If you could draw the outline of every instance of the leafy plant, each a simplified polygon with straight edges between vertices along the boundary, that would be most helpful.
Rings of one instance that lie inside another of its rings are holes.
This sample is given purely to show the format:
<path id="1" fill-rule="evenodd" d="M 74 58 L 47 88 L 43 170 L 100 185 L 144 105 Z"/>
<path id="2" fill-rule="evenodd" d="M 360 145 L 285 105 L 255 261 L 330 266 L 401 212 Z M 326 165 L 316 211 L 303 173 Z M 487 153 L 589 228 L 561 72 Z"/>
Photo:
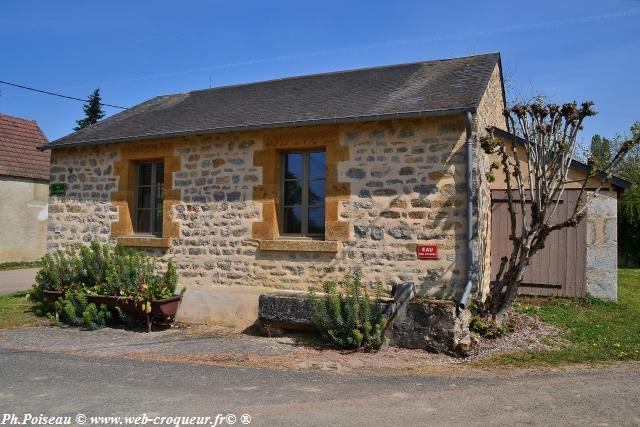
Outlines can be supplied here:
<path id="1" fill-rule="evenodd" d="M 509 322 L 498 324 L 491 320 L 484 319 L 478 316 L 473 316 L 470 321 L 469 325 L 469 329 L 484 338 L 495 339 L 503 336 L 513 329 L 512 324 Z"/>
<path id="2" fill-rule="evenodd" d="M 74 260 L 74 249 L 68 248 L 64 251 L 58 251 L 46 254 L 42 259 L 42 267 L 36 275 L 35 279 L 36 287 L 42 290 L 56 290 L 60 291 L 70 284 L 77 283 L 78 264 Z"/>
<path id="3" fill-rule="evenodd" d="M 29 295 L 36 304 L 35 311 L 42 314 L 49 313 L 55 308 L 45 301 L 43 291 L 48 290 L 65 291 L 65 299 L 56 303 L 55 307 L 61 315 L 62 321 L 75 325 L 83 325 L 92 329 L 103 326 L 109 312 L 97 307 L 86 304 L 86 298 L 82 295 L 106 295 L 124 297 L 123 303 L 133 303 L 144 314 L 151 313 L 151 301 L 171 297 L 175 292 L 179 280 L 175 264 L 169 260 L 165 273 L 159 270 L 157 261 L 141 252 L 118 246 L 113 248 L 107 244 L 103 244 L 93 241 L 90 245 L 77 248 L 71 248 L 46 255 L 42 261 L 42 267 L 36 277 L 36 282 Z M 127 298 L 134 300 L 129 302 Z"/>
<path id="4" fill-rule="evenodd" d="M 381 283 L 376 284 L 374 301 L 370 299 L 367 288 L 361 284 L 362 272 L 358 268 L 352 275 L 347 275 L 339 284 L 345 291 L 343 295 L 338 290 L 338 284 L 328 281 L 323 284 L 324 297 L 318 296 L 313 289 L 309 289 L 309 299 L 313 322 L 320 331 L 323 337 L 339 347 L 346 348 L 361 348 L 367 351 L 379 349 L 384 342 L 384 333 L 388 320 L 381 312 L 379 308 L 382 292 Z"/>
<path id="5" fill-rule="evenodd" d="M 482 308 L 475 303 L 469 304 L 469 310 L 472 316 L 469 324 L 469 328 L 471 331 L 476 333 L 483 338 L 492 339 L 500 338 L 513 330 L 514 326 L 511 321 L 504 322 L 500 324 L 494 321 L 490 317 L 484 316 L 483 317 Z"/>
<path id="6" fill-rule="evenodd" d="M 96 306 L 96 304 L 88 303 L 85 293 L 75 291 L 67 291 L 62 299 L 55 302 L 56 311 L 58 315 L 55 320 L 75 326 L 83 326 L 89 329 L 94 330 L 102 328 L 106 325 L 107 320 L 111 318 L 111 313 L 105 305 Z M 53 322 L 54 315 L 49 317 Z"/>
<path id="7" fill-rule="evenodd" d="M 80 290 L 88 294 L 131 297 L 138 302 L 146 302 L 157 299 L 167 298 L 173 295 L 177 287 L 178 275 L 174 263 L 169 261 L 166 272 L 160 272 L 155 259 L 135 250 L 118 246 L 113 249 L 107 244 L 102 245 L 94 240 L 89 246 L 83 246 L 78 249 L 70 248 L 47 255 L 42 259 L 43 266 L 36 276 L 36 283 L 30 297 L 37 301 L 42 299 L 42 291 L 47 290 L 64 291 L 68 289 Z"/>

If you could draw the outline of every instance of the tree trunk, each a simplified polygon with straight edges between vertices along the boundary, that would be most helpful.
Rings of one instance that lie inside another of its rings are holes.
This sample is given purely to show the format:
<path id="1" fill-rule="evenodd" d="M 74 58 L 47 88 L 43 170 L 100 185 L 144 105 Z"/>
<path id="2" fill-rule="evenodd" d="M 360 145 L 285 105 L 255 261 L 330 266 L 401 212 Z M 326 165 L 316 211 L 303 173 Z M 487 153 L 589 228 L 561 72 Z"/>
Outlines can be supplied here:
<path id="1" fill-rule="evenodd" d="M 506 271 L 497 283 L 491 288 L 485 309 L 485 313 L 489 315 L 493 321 L 500 325 L 507 319 L 507 312 L 517 297 L 518 293 L 518 289 L 522 280 L 525 270 L 528 264 L 528 257 L 523 257 L 520 261 Z"/>

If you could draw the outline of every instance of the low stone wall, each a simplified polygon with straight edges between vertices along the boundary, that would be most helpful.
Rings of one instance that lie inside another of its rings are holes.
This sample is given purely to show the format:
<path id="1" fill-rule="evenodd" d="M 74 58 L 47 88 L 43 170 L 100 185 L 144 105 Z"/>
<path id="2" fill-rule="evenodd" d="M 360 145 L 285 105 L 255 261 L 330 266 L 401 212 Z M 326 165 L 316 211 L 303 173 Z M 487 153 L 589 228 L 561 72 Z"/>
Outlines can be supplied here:
<path id="1" fill-rule="evenodd" d="M 469 331 L 470 313 L 466 311 L 458 315 L 456 305 L 453 301 L 421 300 L 403 301 L 402 298 L 412 294 L 404 292 L 394 301 L 381 302 L 377 308 L 387 315 L 391 320 L 386 334 L 392 345 L 403 348 L 422 349 L 432 352 L 448 354 L 454 356 L 468 356 L 474 350 L 475 342 Z M 305 292 L 280 292 L 261 295 L 259 301 L 259 321 L 265 334 L 278 336 L 283 330 L 296 331 L 312 331 L 316 330 L 311 320 L 312 312 Z"/>

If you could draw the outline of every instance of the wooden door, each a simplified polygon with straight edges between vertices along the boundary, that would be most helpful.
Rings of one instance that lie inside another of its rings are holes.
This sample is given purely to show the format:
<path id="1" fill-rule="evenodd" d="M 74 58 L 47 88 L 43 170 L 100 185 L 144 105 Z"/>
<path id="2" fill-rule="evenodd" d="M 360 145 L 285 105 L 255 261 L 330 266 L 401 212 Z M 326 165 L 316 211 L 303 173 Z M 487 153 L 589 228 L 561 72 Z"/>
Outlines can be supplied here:
<path id="1" fill-rule="evenodd" d="M 553 232 L 548 237 L 544 248 L 533 257 L 525 273 L 520 293 L 533 295 L 575 297 L 586 295 L 585 279 L 586 259 L 586 219 L 576 228 L 567 228 Z M 502 256 L 509 256 L 512 246 L 509 236 L 510 221 L 506 191 L 502 190 L 492 190 L 491 267 L 491 279 L 495 280 Z M 578 190 L 566 190 L 554 216 L 554 222 L 566 219 L 573 210 L 577 201 Z M 517 223 L 520 224 L 520 212 L 517 212 Z"/>

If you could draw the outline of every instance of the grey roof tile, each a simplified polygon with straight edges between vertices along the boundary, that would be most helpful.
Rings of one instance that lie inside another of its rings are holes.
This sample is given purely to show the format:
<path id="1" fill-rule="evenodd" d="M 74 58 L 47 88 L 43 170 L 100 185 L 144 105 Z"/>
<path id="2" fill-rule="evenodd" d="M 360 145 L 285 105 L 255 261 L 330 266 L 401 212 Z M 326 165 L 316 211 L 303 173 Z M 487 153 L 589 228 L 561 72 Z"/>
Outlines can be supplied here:
<path id="1" fill-rule="evenodd" d="M 477 107 L 494 68 L 501 61 L 498 53 L 431 61 L 286 78 L 247 84 L 236 85 L 156 97 L 93 125 L 52 142 L 49 147 L 70 144 L 115 142 L 192 133 L 202 133 L 253 128 L 287 126 L 316 123 L 383 118 L 421 113 L 470 109 Z"/>

